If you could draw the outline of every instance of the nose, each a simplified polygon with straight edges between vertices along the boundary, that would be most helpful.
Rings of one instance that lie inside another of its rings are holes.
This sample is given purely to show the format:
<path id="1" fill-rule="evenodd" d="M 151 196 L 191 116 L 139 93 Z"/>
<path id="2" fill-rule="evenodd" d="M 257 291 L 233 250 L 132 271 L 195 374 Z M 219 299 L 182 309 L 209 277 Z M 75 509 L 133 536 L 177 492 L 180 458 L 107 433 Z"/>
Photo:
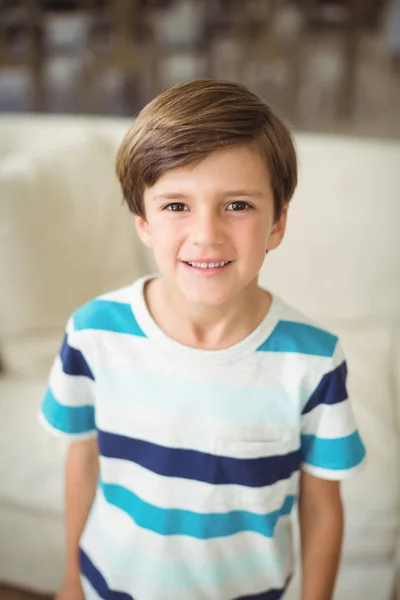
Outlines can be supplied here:
<path id="1" fill-rule="evenodd" d="M 224 241 L 223 225 L 220 217 L 217 211 L 209 209 L 197 212 L 193 221 L 193 226 L 191 238 L 193 243 L 197 245 L 209 245 L 222 244 Z"/>

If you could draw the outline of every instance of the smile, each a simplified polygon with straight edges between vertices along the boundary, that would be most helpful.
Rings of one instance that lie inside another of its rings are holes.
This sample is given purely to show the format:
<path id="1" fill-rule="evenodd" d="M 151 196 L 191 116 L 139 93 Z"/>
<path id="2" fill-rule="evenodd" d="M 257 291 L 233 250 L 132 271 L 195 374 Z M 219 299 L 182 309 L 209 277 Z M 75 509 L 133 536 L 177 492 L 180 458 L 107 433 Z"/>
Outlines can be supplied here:
<path id="1" fill-rule="evenodd" d="M 199 262 L 185 261 L 189 266 L 204 269 L 208 269 L 221 268 L 227 265 L 231 261 L 210 262 Z"/>

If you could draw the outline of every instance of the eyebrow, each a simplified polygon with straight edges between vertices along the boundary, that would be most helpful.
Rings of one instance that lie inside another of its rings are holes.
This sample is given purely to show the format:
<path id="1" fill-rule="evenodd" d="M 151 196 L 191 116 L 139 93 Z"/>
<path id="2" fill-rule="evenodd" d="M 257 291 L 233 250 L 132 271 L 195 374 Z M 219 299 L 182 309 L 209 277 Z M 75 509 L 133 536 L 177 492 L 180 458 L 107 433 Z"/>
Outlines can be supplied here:
<path id="1" fill-rule="evenodd" d="M 172 193 L 174 192 L 170 193 L 158 194 L 152 197 L 153 202 L 154 201 L 163 200 L 183 200 L 188 198 L 190 196 L 180 193 Z"/>
<path id="2" fill-rule="evenodd" d="M 257 190 L 250 190 L 241 189 L 237 190 L 229 191 L 224 194 L 222 194 L 226 197 L 235 197 L 239 196 L 241 197 L 258 198 L 262 198 L 266 195 L 262 192 Z"/>
<path id="3" fill-rule="evenodd" d="M 264 198 L 265 194 L 260 191 L 254 190 L 248 190 L 241 189 L 237 190 L 231 190 L 223 193 L 222 196 L 225 198 L 237 197 L 258 198 Z M 152 197 L 152 201 L 167 200 L 187 200 L 191 196 L 186 194 L 181 193 L 169 192 L 171 193 L 158 194 Z"/>

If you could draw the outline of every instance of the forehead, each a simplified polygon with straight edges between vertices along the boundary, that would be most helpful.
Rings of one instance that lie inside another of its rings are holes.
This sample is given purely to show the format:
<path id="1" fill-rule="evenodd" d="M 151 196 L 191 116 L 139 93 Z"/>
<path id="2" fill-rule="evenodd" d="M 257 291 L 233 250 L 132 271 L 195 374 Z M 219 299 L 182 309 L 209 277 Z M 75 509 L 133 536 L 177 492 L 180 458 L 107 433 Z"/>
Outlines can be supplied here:
<path id="1" fill-rule="evenodd" d="M 201 161 L 188 165 L 171 169 L 163 173 L 153 185 L 146 190 L 152 194 L 173 193 L 180 192 L 190 194 L 198 191 L 227 193 L 231 190 L 251 190 L 261 195 L 268 195 L 271 190 L 270 178 L 266 162 L 259 151 L 250 146 L 236 146 L 214 151 Z"/>

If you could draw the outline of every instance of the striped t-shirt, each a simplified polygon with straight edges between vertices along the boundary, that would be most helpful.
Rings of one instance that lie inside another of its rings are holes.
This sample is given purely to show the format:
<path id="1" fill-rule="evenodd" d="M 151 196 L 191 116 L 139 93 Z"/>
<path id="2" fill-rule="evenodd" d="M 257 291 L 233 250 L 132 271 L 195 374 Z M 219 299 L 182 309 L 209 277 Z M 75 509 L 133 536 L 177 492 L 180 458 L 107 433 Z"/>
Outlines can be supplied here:
<path id="1" fill-rule="evenodd" d="M 365 457 L 346 392 L 346 365 L 337 337 L 315 326 L 275 295 L 264 321 L 243 341 L 224 350 L 206 351 L 185 346 L 169 338 L 152 319 L 144 300 L 143 289 L 147 278 L 143 278 L 132 285 L 94 299 L 77 310 L 69 320 L 62 348 L 54 363 L 42 409 L 42 419 L 51 430 L 77 440 L 97 436 L 100 459 L 100 474 L 95 500 L 80 542 L 82 581 L 86 599 L 155 600 L 274 600 L 282 598 L 293 569 L 291 515 L 297 497 L 300 468 L 325 479 L 340 479 L 352 473 Z"/>

